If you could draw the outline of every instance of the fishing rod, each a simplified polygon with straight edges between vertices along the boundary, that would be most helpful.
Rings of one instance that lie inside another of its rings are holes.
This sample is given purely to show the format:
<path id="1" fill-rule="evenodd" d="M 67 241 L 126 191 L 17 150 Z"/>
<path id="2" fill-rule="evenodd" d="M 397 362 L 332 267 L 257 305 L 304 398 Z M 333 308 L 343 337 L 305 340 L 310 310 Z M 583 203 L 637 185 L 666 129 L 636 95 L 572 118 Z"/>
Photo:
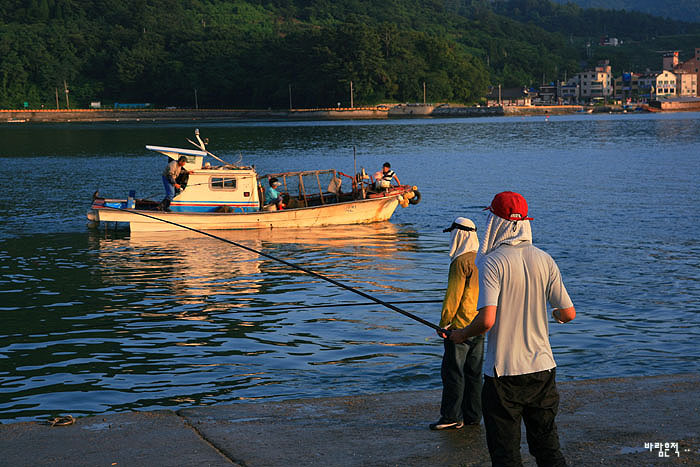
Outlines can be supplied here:
<path id="1" fill-rule="evenodd" d="M 375 304 L 375 302 L 359 302 L 354 303 L 347 303 L 325 304 L 314 305 L 294 306 L 283 307 L 261 308 L 251 308 L 252 310 L 257 312 L 272 311 L 290 311 L 314 308 L 328 308 L 343 307 L 366 306 Z M 394 301 L 393 304 L 404 304 L 427 303 L 441 303 L 443 300 L 412 300 L 410 301 Z"/>
<path id="2" fill-rule="evenodd" d="M 450 332 L 428 321 L 400 308 L 343 283 L 315 272 L 309 269 L 254 249 L 239 243 L 198 229 L 133 210 L 129 210 L 105 205 L 104 207 L 110 209 L 127 212 L 162 222 L 207 236 L 238 247 L 248 251 L 284 264 L 292 268 L 300 270 L 315 277 L 357 294 L 371 301 L 382 305 L 409 318 L 421 323 L 439 332 L 446 333 Z"/>

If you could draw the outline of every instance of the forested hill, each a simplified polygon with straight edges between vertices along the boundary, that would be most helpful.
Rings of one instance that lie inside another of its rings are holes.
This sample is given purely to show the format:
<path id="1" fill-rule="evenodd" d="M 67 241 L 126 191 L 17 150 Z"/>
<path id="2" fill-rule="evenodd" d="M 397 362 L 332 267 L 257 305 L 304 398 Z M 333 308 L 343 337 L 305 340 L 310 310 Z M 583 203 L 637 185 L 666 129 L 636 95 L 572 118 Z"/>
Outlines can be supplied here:
<path id="1" fill-rule="evenodd" d="M 343 0 L 238 0 L 0 0 L 0 108 L 19 108 L 26 102 L 30 108 L 55 108 L 58 93 L 61 108 L 65 107 L 64 82 L 68 86 L 71 107 L 85 107 L 93 100 L 108 105 L 115 102 L 149 102 L 156 106 L 194 107 L 196 94 L 200 108 L 288 108 L 291 94 L 293 107 L 324 107 L 349 104 L 352 80 L 356 105 L 393 101 L 408 102 L 422 101 L 425 82 L 428 101 L 477 102 L 485 95 L 488 85 L 524 86 L 552 80 L 578 71 L 587 57 L 574 35 L 613 33 L 592 23 L 585 10 L 571 5 L 564 11 L 544 0 L 526 0 L 496 3 L 489 0 Z M 646 15 L 617 12 L 614 24 L 630 32 L 651 26 L 661 28 L 666 35 L 699 33 L 700 25 L 656 20 Z M 610 30 L 614 22 L 603 22 Z"/>
<path id="2" fill-rule="evenodd" d="M 567 0 L 584 8 L 593 8 L 613 10 L 618 10 L 635 11 L 649 14 L 660 17 L 693 22 L 700 22 L 700 0 L 678 0 L 661 2 L 657 0 Z M 565 2 L 556 2 L 559 3 L 567 3 Z"/>

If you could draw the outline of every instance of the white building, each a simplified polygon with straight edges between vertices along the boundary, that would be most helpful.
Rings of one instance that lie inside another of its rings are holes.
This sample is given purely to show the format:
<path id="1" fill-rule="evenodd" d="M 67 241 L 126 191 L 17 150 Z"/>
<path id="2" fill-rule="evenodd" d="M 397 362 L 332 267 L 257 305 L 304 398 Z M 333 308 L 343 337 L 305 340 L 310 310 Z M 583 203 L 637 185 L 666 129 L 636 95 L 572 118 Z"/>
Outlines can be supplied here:
<path id="1" fill-rule="evenodd" d="M 687 96 L 694 97 L 698 97 L 697 82 L 697 73 L 685 72 L 678 70 L 674 73 L 676 77 L 676 86 L 677 96 L 683 97 Z"/>
<path id="2" fill-rule="evenodd" d="M 654 93 L 656 98 L 671 97 L 675 97 L 677 88 L 676 83 L 677 79 L 675 74 L 667 70 L 665 70 L 656 75 L 655 85 L 655 91 Z"/>
<path id="3" fill-rule="evenodd" d="M 599 63 L 593 70 L 589 70 L 579 73 L 570 79 L 562 89 L 562 97 L 573 94 L 576 89 L 578 100 L 588 102 L 599 100 L 604 100 L 613 96 L 613 86 L 614 82 L 611 71 L 611 67 L 608 60 Z"/>

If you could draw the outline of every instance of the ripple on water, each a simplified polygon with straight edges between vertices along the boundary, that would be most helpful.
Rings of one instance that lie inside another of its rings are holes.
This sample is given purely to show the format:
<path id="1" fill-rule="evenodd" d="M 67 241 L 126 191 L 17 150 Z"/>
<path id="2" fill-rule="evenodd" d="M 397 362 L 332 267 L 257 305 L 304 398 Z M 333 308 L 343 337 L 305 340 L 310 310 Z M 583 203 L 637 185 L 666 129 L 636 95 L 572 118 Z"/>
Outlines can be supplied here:
<path id="1" fill-rule="evenodd" d="M 76 415 L 251 400 L 314 397 L 440 387 L 441 342 L 431 329 L 377 305 L 315 308 L 311 306 L 364 301 L 353 294 L 254 254 L 195 235 L 131 235 L 121 232 L 85 232 L 83 216 L 95 188 L 119 195 L 135 188 L 139 194 L 158 193 L 162 159 L 144 154 L 143 144 L 181 142 L 182 126 L 130 127 L 104 126 L 34 128 L 28 145 L 0 149 L 7 170 L 27 173 L 27 180 L 4 189 L 0 222 L 0 338 L 0 419 L 29 420 L 67 413 Z M 498 190 L 511 189 L 526 194 L 533 217 L 534 242 L 555 257 L 579 313 L 574 323 L 549 327 L 560 380 L 698 371 L 700 349 L 700 247 L 692 215 L 699 202 L 700 165 L 694 154 L 700 139 L 700 121 L 695 113 L 673 117 L 617 116 L 551 117 L 547 123 L 537 118 L 281 124 L 203 125 L 216 153 L 232 157 L 240 152 L 262 172 L 329 167 L 352 172 L 351 146 L 357 146 L 357 163 L 369 170 L 389 159 L 403 182 L 418 184 L 423 198 L 420 205 L 398 210 L 391 223 L 293 232 L 222 233 L 257 250 L 298 263 L 388 301 L 441 300 L 446 281 L 448 235 L 440 233 L 457 215 L 471 217 L 481 229 L 486 218 L 482 209 Z M 50 143 L 57 132 L 78 133 L 84 143 L 99 133 L 100 147 L 56 146 Z M 434 323 L 438 320 L 440 304 L 413 303 L 400 306 Z M 45 191 L 34 189 L 61 172 L 82 183 L 66 183 L 47 200 Z M 51 209 L 39 212 L 34 207 L 51 205 Z"/>

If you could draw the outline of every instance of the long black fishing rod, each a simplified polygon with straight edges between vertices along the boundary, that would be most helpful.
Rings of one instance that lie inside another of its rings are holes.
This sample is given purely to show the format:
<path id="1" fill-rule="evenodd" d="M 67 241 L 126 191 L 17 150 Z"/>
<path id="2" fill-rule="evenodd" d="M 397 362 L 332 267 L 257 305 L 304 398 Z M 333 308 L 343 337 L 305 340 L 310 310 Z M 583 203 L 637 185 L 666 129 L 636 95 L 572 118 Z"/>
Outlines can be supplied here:
<path id="1" fill-rule="evenodd" d="M 282 307 L 260 308 L 252 308 L 250 309 L 256 312 L 271 311 L 289 311 L 306 309 L 317 308 L 353 307 L 358 306 L 366 306 L 375 304 L 375 302 L 361 302 L 357 303 L 346 303 L 324 304 L 314 305 L 294 306 Z M 428 303 L 442 303 L 442 300 L 412 300 L 410 301 L 394 301 L 393 304 L 405 304 Z"/>
<path id="2" fill-rule="evenodd" d="M 437 331 L 444 332 L 445 330 L 434 324 L 426 320 L 393 305 L 383 300 L 374 297 L 368 294 L 338 281 L 322 275 L 311 270 L 244 245 L 212 234 L 201 230 L 160 218 L 141 212 L 108 206 L 104 205 L 105 208 L 132 213 L 169 224 L 207 236 L 241 248 L 250 252 L 255 253 L 286 265 L 292 268 L 300 270 L 313 276 L 331 283 L 346 290 L 350 291 L 376 303 L 380 304 L 409 318 L 419 322 Z"/>

